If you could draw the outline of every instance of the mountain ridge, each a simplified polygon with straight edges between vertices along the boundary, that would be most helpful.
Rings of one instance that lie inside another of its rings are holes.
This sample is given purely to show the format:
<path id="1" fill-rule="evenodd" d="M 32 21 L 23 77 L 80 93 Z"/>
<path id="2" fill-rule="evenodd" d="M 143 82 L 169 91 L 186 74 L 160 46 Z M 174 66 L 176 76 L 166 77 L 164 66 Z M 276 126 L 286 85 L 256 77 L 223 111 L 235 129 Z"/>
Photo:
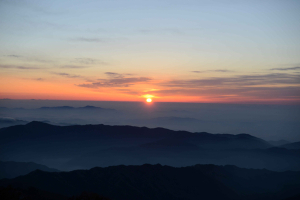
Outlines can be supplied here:
<path id="1" fill-rule="evenodd" d="M 276 171 L 295 170 L 300 170 L 300 155 L 297 150 L 281 149 L 272 149 L 273 146 L 264 140 L 247 134 L 212 134 L 205 132 L 198 132 L 194 133 L 186 131 L 175 131 L 163 128 L 153 128 L 129 126 L 115 126 L 99 124 L 97 125 L 82 125 L 58 126 L 36 121 L 33 121 L 25 125 L 18 125 L 0 129 L 0 149 L 0 159 L 5 160 L 26 161 L 30 160 L 39 163 L 61 170 L 87 169 L 96 166 L 107 166 L 123 164 L 129 165 L 131 164 L 140 165 L 146 163 L 154 164 L 157 163 L 179 167 L 197 164 L 214 164 L 221 165 L 232 164 L 240 167 L 253 168 L 265 168 Z"/>
<path id="2" fill-rule="evenodd" d="M 32 162 L 24 162 L 6 161 L 0 161 L 0 179 L 5 178 L 14 178 L 18 176 L 27 174 L 37 169 L 39 169 L 45 171 L 53 172 L 57 172 L 60 171 L 46 166 Z"/>
<path id="3" fill-rule="evenodd" d="M 77 170 L 69 172 L 45 172 L 40 170 L 36 170 L 26 175 L 8 180 L 0 180 L 0 186 L 10 185 L 23 188 L 33 187 L 50 192 L 70 196 L 78 194 L 84 191 L 95 192 L 113 199 L 134 199 L 168 199 L 173 200 L 186 199 L 190 200 L 203 199 L 271 199 L 278 200 L 294 196 L 299 194 L 300 184 L 300 172 L 294 172 L 290 171 L 284 172 L 275 172 L 264 169 L 245 169 L 234 166 L 197 165 L 186 167 L 173 167 L 159 164 L 153 165 L 149 164 L 145 164 L 140 166 L 130 165 L 128 166 L 122 165 L 106 167 L 95 167 L 88 170 Z M 289 188 L 285 187 L 286 181 L 289 181 Z"/>
<path id="4" fill-rule="evenodd" d="M 281 148 L 292 149 L 300 149 L 300 140 L 299 142 L 295 142 L 286 144 L 280 146 Z"/>

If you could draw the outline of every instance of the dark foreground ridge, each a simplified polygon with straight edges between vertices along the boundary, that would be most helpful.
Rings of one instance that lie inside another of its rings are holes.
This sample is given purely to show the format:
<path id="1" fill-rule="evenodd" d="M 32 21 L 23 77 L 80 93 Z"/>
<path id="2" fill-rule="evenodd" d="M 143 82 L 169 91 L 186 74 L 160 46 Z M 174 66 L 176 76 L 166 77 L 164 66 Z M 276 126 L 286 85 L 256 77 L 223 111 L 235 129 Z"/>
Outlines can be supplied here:
<path id="1" fill-rule="evenodd" d="M 110 199 L 102 196 L 96 193 L 82 192 L 81 194 L 77 195 L 73 195 L 72 197 L 68 197 L 64 195 L 57 194 L 45 191 L 32 187 L 24 189 L 20 188 L 15 188 L 11 186 L 6 186 L 8 187 L 0 187 L 0 194 L 1 200 L 53 200 L 112 200 Z"/>
<path id="2" fill-rule="evenodd" d="M 10 185 L 16 188 L 20 188 L 24 189 L 32 187 L 48 192 L 70 197 L 74 195 L 78 195 L 84 191 L 101 194 L 114 200 L 138 200 L 142 199 L 149 200 L 175 200 L 222 199 L 260 199 L 265 200 L 267 199 L 278 200 L 292 197 L 300 194 L 300 172 L 275 172 L 264 170 L 245 169 L 232 166 L 198 165 L 187 167 L 178 168 L 167 166 L 145 164 L 141 166 L 113 166 L 104 168 L 96 167 L 89 170 L 77 170 L 69 172 L 46 172 L 39 170 L 32 172 L 27 175 L 18 177 L 10 180 L 4 179 L 0 181 L 0 186 L 5 187 Z"/>

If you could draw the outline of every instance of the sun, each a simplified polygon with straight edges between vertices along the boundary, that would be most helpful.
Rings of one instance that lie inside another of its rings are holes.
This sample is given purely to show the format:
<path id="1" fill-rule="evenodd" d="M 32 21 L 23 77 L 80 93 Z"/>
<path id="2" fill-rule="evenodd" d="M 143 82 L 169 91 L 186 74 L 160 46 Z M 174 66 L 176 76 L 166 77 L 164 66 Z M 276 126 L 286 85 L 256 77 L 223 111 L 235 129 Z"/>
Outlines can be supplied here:
<path id="1" fill-rule="evenodd" d="M 147 98 L 146 100 L 148 103 L 152 102 L 152 99 L 151 98 Z"/>

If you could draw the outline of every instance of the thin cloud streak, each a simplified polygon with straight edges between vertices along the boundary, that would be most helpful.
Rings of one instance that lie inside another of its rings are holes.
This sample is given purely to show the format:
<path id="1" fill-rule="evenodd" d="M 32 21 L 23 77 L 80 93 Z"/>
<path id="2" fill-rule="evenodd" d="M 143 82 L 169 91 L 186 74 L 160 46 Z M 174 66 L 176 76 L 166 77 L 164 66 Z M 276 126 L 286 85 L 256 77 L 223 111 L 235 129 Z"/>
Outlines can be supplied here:
<path id="1" fill-rule="evenodd" d="M 42 69 L 39 67 L 34 67 L 22 66 L 8 65 L 0 65 L 0 68 L 7 69 L 16 69 L 27 70 Z"/>
<path id="2" fill-rule="evenodd" d="M 273 68 L 269 70 L 279 70 L 283 71 L 294 70 L 300 70 L 300 67 L 298 66 L 294 67 L 284 68 Z"/>
<path id="3" fill-rule="evenodd" d="M 211 70 L 197 71 L 190 71 L 194 73 L 199 73 L 212 72 L 225 72 L 223 73 L 228 72 L 235 72 L 231 70 L 229 70 L 223 69 L 225 70 L 221 69 L 217 69 L 219 70 Z"/>
<path id="4" fill-rule="evenodd" d="M 10 57 L 17 58 L 23 57 L 19 55 L 11 54 L 13 55 L 6 55 L 6 57 Z"/>
<path id="5" fill-rule="evenodd" d="M 88 65 L 96 64 L 105 65 L 109 65 L 109 63 L 99 60 L 91 58 L 75 58 L 73 62 L 74 63 L 78 63 Z"/>
<path id="6" fill-rule="evenodd" d="M 66 73 L 60 73 L 52 72 L 52 74 L 53 74 L 66 77 L 69 78 L 84 78 L 82 76 L 78 75 L 73 75 Z"/>
<path id="7" fill-rule="evenodd" d="M 94 38 L 78 37 L 80 38 L 76 38 L 72 40 L 84 42 L 94 43 L 105 42 L 105 40 L 104 39 Z"/>
<path id="8" fill-rule="evenodd" d="M 105 72 L 106 75 L 113 77 L 123 77 L 123 75 L 118 73 L 110 72 Z"/>
<path id="9" fill-rule="evenodd" d="M 180 35 L 182 36 L 186 34 L 182 29 L 176 28 L 165 28 L 163 29 L 142 29 L 138 30 L 139 33 L 146 34 L 166 34 L 164 33 L 175 35 Z"/>
<path id="10" fill-rule="evenodd" d="M 69 65 L 65 65 L 60 67 L 61 68 L 74 69 L 88 68 L 88 66 L 83 66 Z"/>
<path id="11" fill-rule="evenodd" d="M 110 77 L 118 78 L 122 78 L 126 76 L 130 76 L 134 75 L 129 73 L 123 74 L 112 72 L 106 72 L 104 73 Z"/>

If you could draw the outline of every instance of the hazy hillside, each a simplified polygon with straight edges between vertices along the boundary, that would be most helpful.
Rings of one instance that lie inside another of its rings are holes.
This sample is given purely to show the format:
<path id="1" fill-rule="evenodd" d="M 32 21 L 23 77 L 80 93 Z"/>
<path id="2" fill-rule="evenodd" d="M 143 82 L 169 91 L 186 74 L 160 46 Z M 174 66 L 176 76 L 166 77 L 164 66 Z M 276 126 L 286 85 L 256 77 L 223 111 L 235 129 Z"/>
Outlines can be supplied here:
<path id="1" fill-rule="evenodd" d="M 185 131 L 174 131 L 162 128 L 153 128 L 126 126 L 92 125 L 56 126 L 40 122 L 32 122 L 25 125 L 14 126 L 0 129 L 0 146 L 2 150 L 0 153 L 0 160 L 31 161 L 43 164 L 61 170 L 87 169 L 96 166 L 107 166 L 124 164 L 129 165 L 139 165 L 147 163 L 155 164 L 157 163 L 179 167 L 200 164 L 213 164 L 222 165 L 229 164 L 247 168 L 265 168 L 278 171 L 293 170 L 300 170 L 300 155 L 299 150 L 291 150 L 280 148 L 270 148 L 273 146 L 262 139 L 246 134 L 239 134 L 235 135 L 227 134 L 193 133 Z"/>
<path id="2" fill-rule="evenodd" d="M 28 173 L 38 169 L 43 171 L 54 172 L 58 172 L 59 170 L 47 167 L 48 166 L 38 164 L 31 162 L 16 162 L 12 161 L 6 162 L 0 161 L 0 179 L 5 178 L 14 178 L 18 176 L 28 174 Z"/>
<path id="3" fill-rule="evenodd" d="M 300 142 L 296 142 L 294 143 L 289 143 L 281 146 L 282 148 L 293 149 L 300 149 Z"/>
<path id="4" fill-rule="evenodd" d="M 275 141 L 274 145 L 284 145 L 276 141 L 285 140 L 292 142 L 300 141 L 300 137 L 297 133 L 300 128 L 299 117 L 299 106 L 295 105 L 258 105 L 226 104 L 211 104 L 203 103 L 199 104 L 183 103 L 172 103 L 156 102 L 150 105 L 140 102 L 123 102 L 83 101 L 75 101 L 17 100 L 0 100 L 0 116 L 14 120 L 14 123 L 0 123 L 0 127 L 7 127 L 12 125 L 23 124 L 33 121 L 41 121 L 57 125 L 77 125 L 96 124 L 119 125 L 145 126 L 150 128 L 161 127 L 167 128 L 173 130 L 185 130 L 191 132 L 228 133 L 232 134 L 247 133 L 257 137 L 262 138 L 268 141 Z"/>

